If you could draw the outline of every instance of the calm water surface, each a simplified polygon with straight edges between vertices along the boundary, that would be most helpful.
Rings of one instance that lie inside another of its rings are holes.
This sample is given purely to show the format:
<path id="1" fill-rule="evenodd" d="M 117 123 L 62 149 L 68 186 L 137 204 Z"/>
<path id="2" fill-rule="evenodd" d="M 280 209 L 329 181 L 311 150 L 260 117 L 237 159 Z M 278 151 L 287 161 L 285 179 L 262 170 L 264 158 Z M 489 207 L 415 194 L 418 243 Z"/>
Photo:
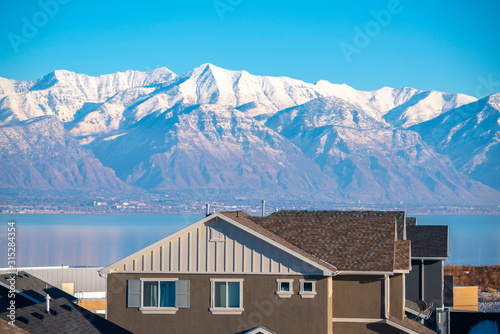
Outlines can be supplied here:
<path id="1" fill-rule="evenodd" d="M 16 261 L 18 266 L 78 265 L 82 266 L 95 265 L 104 266 L 112 263 L 204 217 L 202 214 L 183 215 L 179 214 L 59 214 L 10 214 L 0 216 L 0 267 L 7 267 L 7 222 L 12 219 L 16 221 Z M 454 264 L 489 265 L 500 264 L 500 215 L 417 215 L 418 225 L 450 225 L 450 259 L 445 263 Z"/>

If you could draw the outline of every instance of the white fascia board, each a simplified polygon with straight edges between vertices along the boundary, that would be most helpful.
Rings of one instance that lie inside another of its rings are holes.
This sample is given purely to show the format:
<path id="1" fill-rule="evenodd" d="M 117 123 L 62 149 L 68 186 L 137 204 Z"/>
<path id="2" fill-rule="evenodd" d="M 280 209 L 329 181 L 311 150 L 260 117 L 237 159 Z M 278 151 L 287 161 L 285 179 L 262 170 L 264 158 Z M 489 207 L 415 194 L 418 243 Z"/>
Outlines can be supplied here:
<path id="1" fill-rule="evenodd" d="M 217 214 L 212 214 L 180 230 L 161 239 L 146 247 L 135 252 L 130 255 L 107 266 L 98 271 L 100 275 L 105 275 L 110 273 L 111 269 L 132 259 L 141 254 L 150 250 L 192 229 L 197 227 L 197 226 L 201 225 L 217 216 L 220 217 L 220 215 L 216 213 Z"/>
<path id="2" fill-rule="evenodd" d="M 414 315 L 416 315 L 424 319 L 425 320 L 426 320 L 430 317 L 425 314 L 427 313 L 418 312 L 410 308 L 405 306 L 405 311 L 410 313 Z"/>
<path id="3" fill-rule="evenodd" d="M 0 268 L 0 273 L 9 272 L 23 271 L 30 270 L 40 270 L 59 269 L 65 269 L 74 268 L 70 266 L 42 266 L 40 267 L 26 267 L 4 268 Z M 84 268 L 92 268 L 94 267 L 81 267 Z M 103 267 L 98 267 L 98 266 L 94 268 L 101 268 Z"/>
<path id="4" fill-rule="evenodd" d="M 255 328 L 248 331 L 243 334 L 256 334 L 260 333 L 265 334 L 277 334 L 274 331 L 272 332 L 268 330 L 262 326 L 261 327 Z"/>
<path id="5" fill-rule="evenodd" d="M 377 271 L 342 271 L 342 270 L 338 272 L 337 275 L 381 275 L 379 276 L 388 275 L 393 275 L 394 273 L 395 272 Z"/>
<path id="6" fill-rule="evenodd" d="M 394 273 L 397 274 L 409 274 L 410 270 L 394 270 Z"/>
<path id="7" fill-rule="evenodd" d="M 253 230 L 242 225 L 236 221 L 221 214 L 217 213 L 216 214 L 218 217 L 255 236 L 278 248 L 283 251 L 291 255 L 300 259 L 301 260 L 322 271 L 324 276 L 335 276 L 337 273 L 312 261 L 290 249 L 278 243 L 273 240 L 266 237 Z M 318 260 L 322 261 L 327 263 L 319 258 Z"/>

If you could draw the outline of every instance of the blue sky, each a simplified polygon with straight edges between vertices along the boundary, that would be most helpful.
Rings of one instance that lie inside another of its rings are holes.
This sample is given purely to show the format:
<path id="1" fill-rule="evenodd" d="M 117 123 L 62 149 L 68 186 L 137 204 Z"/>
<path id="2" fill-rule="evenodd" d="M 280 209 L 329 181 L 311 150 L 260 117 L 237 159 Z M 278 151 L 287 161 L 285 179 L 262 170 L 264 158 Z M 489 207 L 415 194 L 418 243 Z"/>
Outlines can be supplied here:
<path id="1" fill-rule="evenodd" d="M 180 75 L 206 62 L 232 70 L 244 69 L 253 74 L 292 77 L 312 83 L 322 79 L 337 83 L 345 83 L 359 90 L 374 90 L 384 86 L 397 87 L 409 86 L 425 90 L 433 89 L 482 97 L 500 90 L 500 1 L 482 1 L 477 4 L 467 1 L 313 1 L 211 0 L 154 1 L 28 0 L 4 2 L 0 5 L 0 76 L 20 80 L 36 79 L 56 69 L 64 69 L 91 75 L 97 75 L 132 69 L 146 71 L 163 65 Z"/>

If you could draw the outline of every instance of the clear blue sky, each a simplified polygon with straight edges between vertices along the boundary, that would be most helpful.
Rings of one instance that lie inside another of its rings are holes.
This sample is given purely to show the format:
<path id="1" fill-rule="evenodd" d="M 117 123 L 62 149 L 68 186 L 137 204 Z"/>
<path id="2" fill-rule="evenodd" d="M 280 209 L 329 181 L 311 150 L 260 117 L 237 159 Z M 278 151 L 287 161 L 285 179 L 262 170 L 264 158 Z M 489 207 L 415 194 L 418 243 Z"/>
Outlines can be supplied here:
<path id="1" fill-rule="evenodd" d="M 0 76 L 13 79 L 28 80 L 38 78 L 56 69 L 64 69 L 91 75 L 97 75 L 132 69 L 146 71 L 163 65 L 180 75 L 206 62 L 232 70 L 244 69 L 253 74 L 294 77 L 311 83 L 323 79 L 336 83 L 345 83 L 359 90 L 373 90 L 384 86 L 399 87 L 408 86 L 426 90 L 432 89 L 455 93 L 459 92 L 480 97 L 500 91 L 500 0 L 475 2 L 459 1 L 314 1 L 212 0 L 144 1 L 47 0 L 3 1 L 0 7 Z M 54 1 L 60 1 L 57 9 L 53 6 Z M 386 13 L 378 18 L 372 13 Z"/>

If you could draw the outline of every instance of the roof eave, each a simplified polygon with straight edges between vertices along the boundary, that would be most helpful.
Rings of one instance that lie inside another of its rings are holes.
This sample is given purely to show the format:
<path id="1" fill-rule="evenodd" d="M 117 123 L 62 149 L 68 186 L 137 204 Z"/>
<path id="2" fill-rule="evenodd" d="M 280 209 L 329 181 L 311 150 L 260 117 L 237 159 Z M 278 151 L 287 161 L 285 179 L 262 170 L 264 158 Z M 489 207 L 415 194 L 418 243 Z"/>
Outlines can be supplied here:
<path id="1" fill-rule="evenodd" d="M 392 275 L 396 272 L 394 271 L 356 271 L 340 270 L 338 273 L 338 275 L 344 275 L 342 276 L 349 275 Z"/>

